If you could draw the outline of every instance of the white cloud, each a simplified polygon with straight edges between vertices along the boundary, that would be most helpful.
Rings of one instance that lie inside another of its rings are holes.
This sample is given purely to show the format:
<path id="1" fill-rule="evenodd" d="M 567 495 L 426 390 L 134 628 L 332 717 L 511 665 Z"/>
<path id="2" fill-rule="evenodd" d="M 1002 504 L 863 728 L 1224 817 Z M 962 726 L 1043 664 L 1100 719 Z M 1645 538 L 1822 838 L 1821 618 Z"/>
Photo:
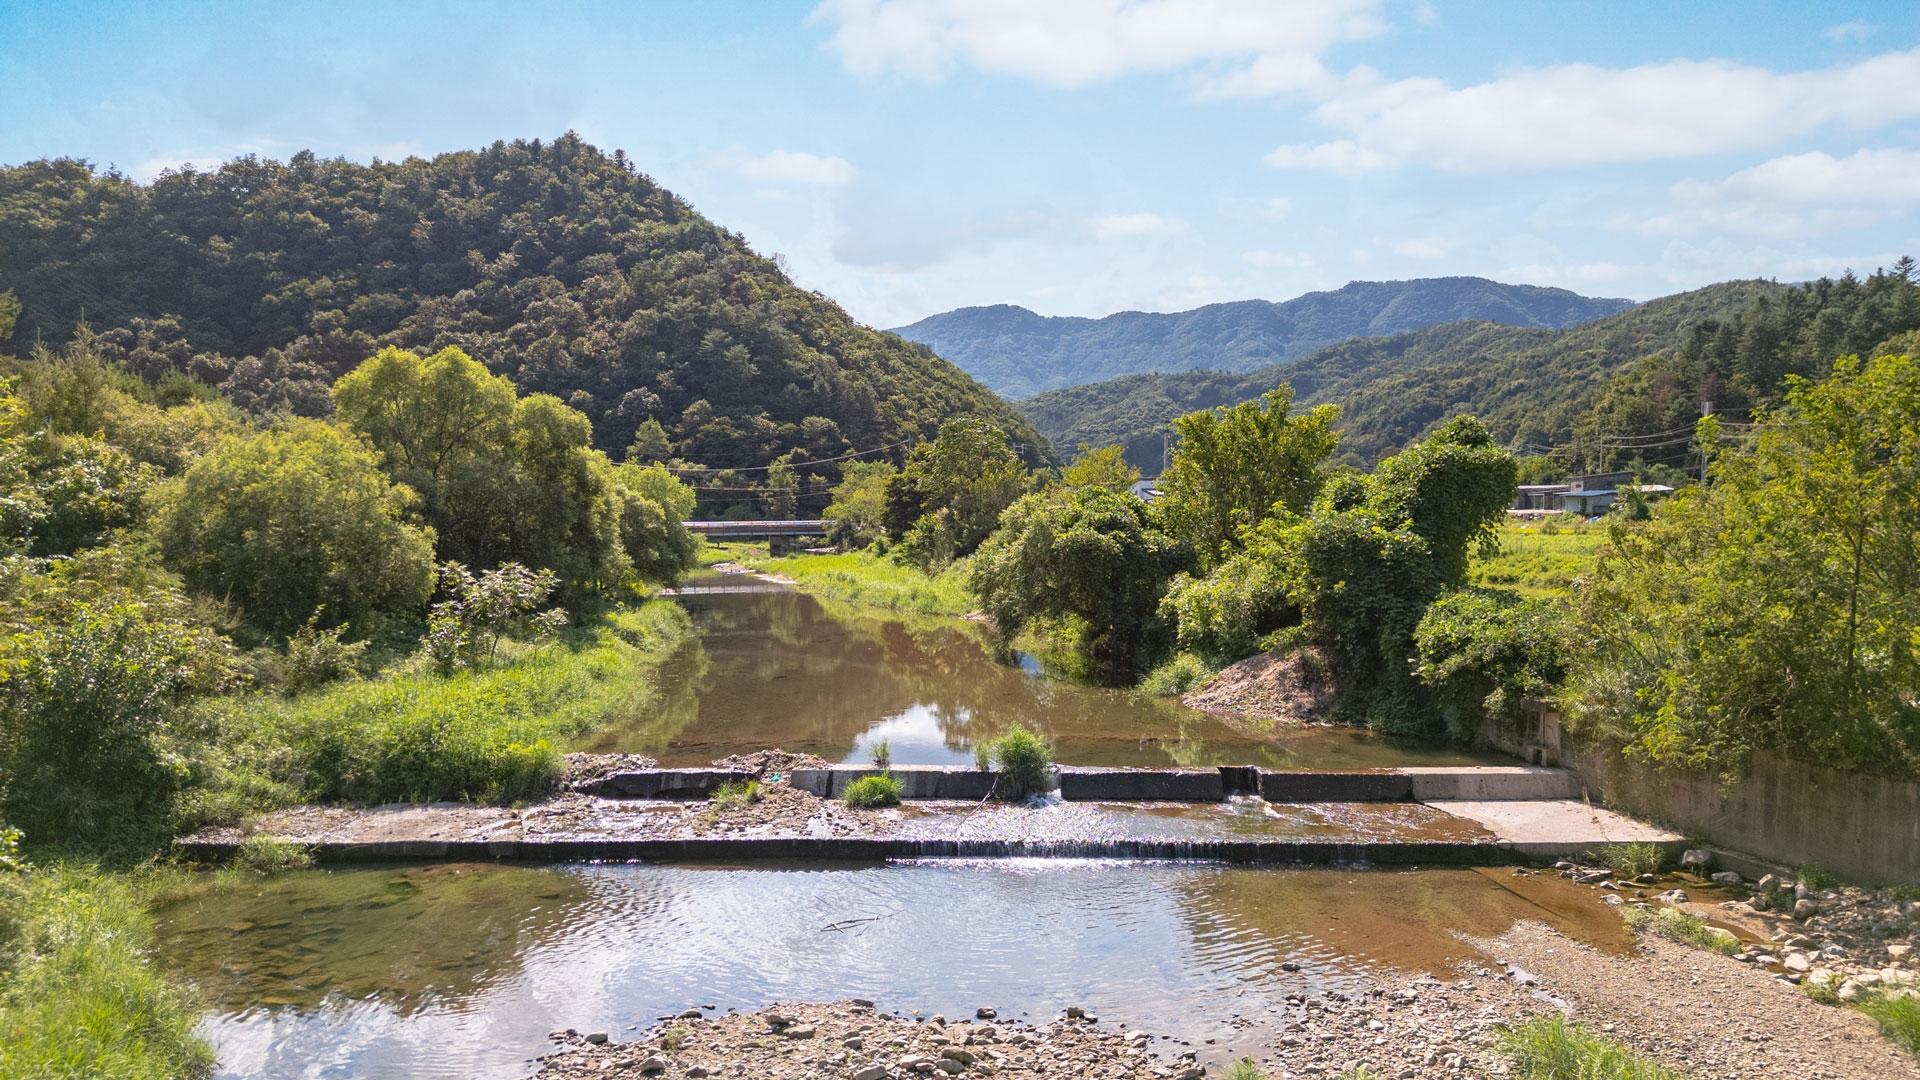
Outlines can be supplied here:
<path id="1" fill-rule="evenodd" d="M 1920 49 L 1883 54 L 1839 67 L 1785 73 L 1721 60 L 1675 60 L 1615 70 L 1586 63 L 1516 70 L 1490 82 L 1457 88 L 1435 77 L 1388 81 L 1370 69 L 1357 69 L 1313 111 L 1316 119 L 1348 137 L 1327 147 L 1352 145 L 1342 156 L 1413 161 L 1461 171 L 1621 163 L 1679 158 L 1763 147 L 1826 128 L 1866 129 L 1920 117 Z"/>
<path id="2" fill-rule="evenodd" d="M 1824 204 L 1920 202 L 1920 150 L 1890 149 L 1863 149 L 1841 159 L 1820 151 L 1779 157 L 1735 173 L 1720 181 L 1684 181 L 1673 186 L 1674 197 L 1693 202 L 1733 200 Z"/>
<path id="3" fill-rule="evenodd" d="M 1827 27 L 1822 34 L 1829 42 L 1840 43 L 1863 41 L 1872 36 L 1878 27 L 1860 20 L 1854 20 Z"/>
<path id="4" fill-rule="evenodd" d="M 1642 268 L 1606 261 L 1596 261 L 1569 265 L 1534 263 L 1508 267 L 1498 272 L 1497 276 L 1500 280 L 1542 284 L 1577 285 L 1586 286 L 1616 282 L 1637 272 Z"/>
<path id="5" fill-rule="evenodd" d="M 763 155 L 741 159 L 735 163 L 736 170 L 743 176 L 756 182 L 774 184 L 800 184 L 834 186 L 847 184 L 854 179 L 858 171 L 851 163 L 837 156 L 823 156 L 802 152 L 775 150 Z"/>
<path id="6" fill-rule="evenodd" d="M 1717 180 L 1686 180 L 1673 185 L 1670 192 L 1677 205 L 1665 212 L 1643 217 L 1621 216 L 1612 221 L 1614 228 L 1651 235 L 1685 237 L 1713 233 L 1775 238 L 1818 236 L 1873 225 L 1906 206 L 1920 204 L 1920 151 L 1897 149 L 1863 149 L 1841 158 L 1820 151 L 1777 157 Z"/>
<path id="7" fill-rule="evenodd" d="M 1189 275 L 1182 285 L 1162 291 L 1157 297 L 1156 306 L 1162 310 L 1184 310 L 1199 306 L 1233 299 L 1240 295 L 1240 285 L 1239 281 L 1206 274 Z"/>
<path id="8" fill-rule="evenodd" d="M 1426 260 L 1443 258 L 1452 248 L 1452 244 L 1440 237 L 1429 236 L 1399 241 L 1392 245 L 1392 250 L 1403 257 Z"/>
<path id="9" fill-rule="evenodd" d="M 1334 44 L 1371 37 L 1385 30 L 1378 0 L 1062 0 L 826 0 L 815 8 L 808 21 L 833 28 L 826 45 L 857 75 L 895 74 L 938 81 L 963 64 L 991 74 L 1021 77 L 1060 87 L 1075 87 L 1141 73 L 1206 68 L 1216 93 L 1272 93 L 1323 77 L 1317 57 Z"/>
<path id="10" fill-rule="evenodd" d="M 1392 160 L 1385 155 L 1350 140 L 1337 140 L 1315 146 L 1283 145 L 1270 152 L 1264 159 L 1267 165 L 1280 169 L 1308 169 L 1347 173 L 1380 169 L 1392 165 Z"/>
<path id="11" fill-rule="evenodd" d="M 1284 269 L 1306 269 L 1314 266 L 1314 258 L 1310 253 L 1267 250 L 1250 250 L 1241 253 L 1241 260 L 1256 267 Z"/>
<path id="12" fill-rule="evenodd" d="M 1263 207 L 1264 216 L 1272 220 L 1280 220 L 1286 218 L 1292 213 L 1293 205 L 1291 198 L 1283 196 L 1268 198 Z"/>
<path id="13" fill-rule="evenodd" d="M 1152 213 L 1134 213 L 1099 217 L 1090 220 L 1089 227 L 1095 239 L 1106 240 L 1165 234 L 1179 231 L 1183 224 L 1177 220 Z"/>

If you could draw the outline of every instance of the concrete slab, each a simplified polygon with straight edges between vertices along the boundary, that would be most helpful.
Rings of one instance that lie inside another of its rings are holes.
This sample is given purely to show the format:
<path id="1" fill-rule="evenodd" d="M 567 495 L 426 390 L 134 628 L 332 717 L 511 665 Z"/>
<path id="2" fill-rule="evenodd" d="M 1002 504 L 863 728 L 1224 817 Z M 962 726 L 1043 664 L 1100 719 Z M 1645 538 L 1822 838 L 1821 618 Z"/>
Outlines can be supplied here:
<path id="1" fill-rule="evenodd" d="M 1412 779 L 1396 771 L 1364 772 L 1261 771 L 1259 793 L 1268 802 L 1373 802 L 1410 800 L 1412 796 Z"/>
<path id="2" fill-rule="evenodd" d="M 744 781 L 755 776 L 751 771 L 689 768 L 685 769 L 651 769 L 612 773 L 598 781 L 593 793 L 607 796 L 650 799 L 699 797 L 708 795 L 716 788 L 727 783 Z"/>
<path id="3" fill-rule="evenodd" d="M 1394 771 L 1411 779 L 1412 798 L 1422 801 L 1443 800 L 1471 800 L 1482 801 L 1579 799 L 1581 792 L 1578 779 L 1570 770 L 1520 765 L 1516 766 L 1406 767 Z"/>
<path id="4" fill-rule="evenodd" d="M 891 773 L 903 786 L 902 797 L 909 800 L 953 799 L 968 800 L 983 800 L 992 792 L 997 773 L 973 768 L 925 765 L 897 765 L 885 770 L 865 765 L 836 765 L 826 769 L 795 769 L 788 780 L 794 786 L 823 798 L 838 798 L 846 791 L 847 786 L 859 778 L 884 772 Z"/>
<path id="5" fill-rule="evenodd" d="M 1675 854 L 1686 845 L 1682 835 L 1577 800 L 1446 800 L 1427 804 L 1482 826 L 1515 852 L 1534 859 L 1551 859 L 1575 856 L 1611 843 L 1651 843 Z"/>

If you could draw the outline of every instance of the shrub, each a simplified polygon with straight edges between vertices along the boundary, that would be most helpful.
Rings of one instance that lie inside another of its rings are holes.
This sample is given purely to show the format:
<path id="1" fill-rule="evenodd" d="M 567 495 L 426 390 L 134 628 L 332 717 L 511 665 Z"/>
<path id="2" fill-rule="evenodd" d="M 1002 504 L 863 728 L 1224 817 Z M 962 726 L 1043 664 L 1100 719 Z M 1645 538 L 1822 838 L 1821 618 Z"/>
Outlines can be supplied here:
<path id="1" fill-rule="evenodd" d="M 215 1061 L 211 1050 L 195 1033 L 198 1016 L 190 997 L 164 980 L 149 962 L 151 924 L 139 897 L 126 881 L 94 871 L 62 867 L 42 867 L 0 878 L 0 976 L 0 1077 L 86 1077 L 90 1080 L 147 1080 L 154 1077 L 191 1078 L 209 1074 Z"/>
<path id="2" fill-rule="evenodd" d="M 873 808 L 894 806 L 900 804 L 904 790 L 900 781 L 889 773 L 884 772 L 861 777 L 850 783 L 843 794 L 843 800 L 848 806 L 858 808 Z"/>
<path id="3" fill-rule="evenodd" d="M 557 632 L 566 622 L 565 610 L 557 608 L 534 612 L 556 588 L 559 576 L 548 570 L 533 571 L 514 562 L 474 575 L 459 563 L 446 563 L 439 571 L 440 588 L 450 597 L 432 607 L 422 650 L 444 672 L 496 659 L 500 642 L 509 637 L 545 638 Z"/>
<path id="4" fill-rule="evenodd" d="M 283 839 L 256 832 L 246 837 L 238 847 L 229 865 L 233 871 L 264 876 L 310 868 L 314 862 L 311 852 L 303 846 Z"/>
<path id="5" fill-rule="evenodd" d="M 162 552 L 193 591 L 231 599 L 252 626 L 273 636 L 293 632 L 315 611 L 324 609 L 329 617 L 368 628 L 385 616 L 417 610 L 432 590 L 432 535 L 404 520 L 415 502 L 413 491 L 386 478 L 372 452 L 336 427 L 314 420 L 290 420 L 277 430 L 225 440 L 198 461 L 165 494 L 156 526 Z"/>
<path id="6" fill-rule="evenodd" d="M 999 782 L 1001 797 L 1011 800 L 1025 799 L 1028 795 L 1044 792 L 1051 787 L 1050 767 L 1052 763 L 1050 748 L 1038 735 L 1021 725 L 1017 724 L 990 743 L 990 754 L 1000 770 Z"/>
<path id="7" fill-rule="evenodd" d="M 1905 994 L 1897 996 L 1876 994 L 1861 1002 L 1858 1008 L 1878 1023 L 1883 1034 L 1912 1054 L 1920 1057 L 1920 998 Z"/>
<path id="8" fill-rule="evenodd" d="M 1179 647 L 1199 651 L 1226 661 L 1237 660 L 1261 651 L 1261 637 L 1298 621 L 1298 610 L 1293 606 L 1281 567 L 1266 552 L 1237 554 L 1200 579 L 1179 573 L 1173 579 L 1161 604 L 1161 616 L 1175 623 Z"/>
<path id="9" fill-rule="evenodd" d="M 68 599 L 31 614 L 0 642 L 0 792 L 0 809 L 36 843 L 81 843 L 96 847 L 149 841 L 182 777 L 182 767 L 168 747 L 190 695 L 222 688 L 231 676 L 230 651 L 219 637 L 184 620 L 179 597 L 112 590 L 91 599 Z"/>
<path id="10" fill-rule="evenodd" d="M 1640 842 L 1605 845 L 1587 853 L 1587 859 L 1609 868 L 1617 876 L 1630 879 L 1638 876 L 1657 872 L 1665 859 L 1659 847 L 1651 843 Z"/>
<path id="11" fill-rule="evenodd" d="M 1416 673 L 1456 740 L 1471 741 L 1488 719 L 1510 724 L 1519 718 L 1522 698 L 1545 694 L 1564 677 L 1563 625 L 1559 607 L 1546 602 L 1492 589 L 1465 589 L 1443 596 L 1429 606 L 1415 629 Z"/>
<path id="12" fill-rule="evenodd" d="M 745 780 L 724 783 L 715 788 L 708 799 L 714 807 L 721 809 L 732 809 L 744 807 L 760 800 L 761 794 L 758 780 L 750 778 Z"/>
<path id="13" fill-rule="evenodd" d="M 1515 1063 L 1516 1075 L 1525 1080 L 1683 1080 L 1681 1075 L 1639 1056 L 1615 1042 L 1591 1034 L 1584 1026 L 1557 1015 L 1533 1019 L 1502 1031 L 1498 1039 L 1499 1048 Z"/>
<path id="14" fill-rule="evenodd" d="M 344 624 L 324 629 L 319 627 L 317 612 L 302 628 L 289 637 L 279 673 L 280 689 L 286 694 L 297 694 L 357 675 L 368 642 L 349 642 L 343 639 L 348 627 Z"/>
<path id="15" fill-rule="evenodd" d="M 870 758 L 873 764 L 882 769 L 890 768 L 891 761 L 889 740 L 883 738 L 873 743 L 870 750 Z"/>
<path id="16" fill-rule="evenodd" d="M 1183 694 L 1208 681 L 1218 670 L 1196 654 L 1189 652 L 1180 652 L 1148 673 L 1139 684 L 1140 691 L 1158 696 L 1175 696 Z"/>
<path id="17" fill-rule="evenodd" d="M 1723 955 L 1732 955 L 1740 951 L 1739 939 L 1731 933 L 1709 925 L 1703 919 L 1673 907 L 1656 907 L 1644 908 L 1628 907 L 1623 909 L 1623 915 L 1628 925 L 1637 929 L 1644 929 L 1668 939 Z"/>

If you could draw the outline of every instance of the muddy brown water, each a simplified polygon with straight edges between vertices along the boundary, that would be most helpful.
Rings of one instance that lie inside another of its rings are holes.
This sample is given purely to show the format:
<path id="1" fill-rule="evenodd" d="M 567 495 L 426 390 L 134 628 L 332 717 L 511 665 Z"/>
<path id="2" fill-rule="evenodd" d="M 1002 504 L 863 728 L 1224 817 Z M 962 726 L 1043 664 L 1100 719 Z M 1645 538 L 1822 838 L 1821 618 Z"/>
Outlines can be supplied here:
<path id="1" fill-rule="evenodd" d="M 667 766 L 695 766 L 729 755 L 777 747 L 847 763 L 866 762 L 882 739 L 898 764 L 971 764 L 974 744 L 1019 723 L 1048 735 L 1061 763 L 1106 766 L 1206 766 L 1236 764 L 1281 768 L 1363 769 L 1400 766 L 1496 763 L 1494 759 L 1447 749 L 1397 743 L 1345 728 L 1260 728 L 1259 722 L 1239 726 L 1164 698 L 1083 685 L 1048 675 L 1032 662 L 998 662 L 980 628 L 961 620 L 903 616 L 837 604 L 749 577 L 706 572 L 691 579 L 679 598 L 694 618 L 699 634 L 675 654 L 659 674 L 658 700 L 582 747 L 593 751 L 646 753 Z"/>
<path id="2" fill-rule="evenodd" d="M 1259 1051 L 1269 1024 L 1246 1022 L 1285 1010 L 1287 994 L 1356 991 L 1375 973 L 1444 974 L 1476 952 L 1463 938 L 1498 935 L 1520 920 L 1538 920 L 1607 951 L 1631 947 L 1619 918 L 1592 895 L 1549 875 L 1516 876 L 1512 869 L 1405 870 L 1268 869 L 1060 860 L 843 866 L 444 865 L 322 870 L 238 883 L 210 876 L 157 913 L 165 968 L 195 983 L 213 1009 L 204 1023 L 227 1077 L 514 1077 L 529 1074 L 552 1029 L 604 1030 L 623 1039 L 688 1006 L 754 1009 L 779 1001 L 871 997 L 883 1009 L 965 1016 L 988 1004 L 1007 1017 L 1047 1020 L 1069 1005 L 1197 1047 L 1208 1061 Z"/>

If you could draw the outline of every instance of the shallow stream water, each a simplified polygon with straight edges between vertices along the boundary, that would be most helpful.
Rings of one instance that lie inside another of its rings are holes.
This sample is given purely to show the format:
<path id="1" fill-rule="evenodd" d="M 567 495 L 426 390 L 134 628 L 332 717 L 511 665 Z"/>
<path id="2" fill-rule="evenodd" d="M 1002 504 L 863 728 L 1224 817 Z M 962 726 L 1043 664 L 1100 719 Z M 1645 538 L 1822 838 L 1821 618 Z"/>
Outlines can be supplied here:
<path id="1" fill-rule="evenodd" d="M 1487 759 L 1443 748 L 1396 744 L 1359 731 L 1333 728 L 1261 730 L 1258 722 L 1235 724 L 1162 698 L 1083 685 L 1047 675 L 1035 665 L 998 662 L 980 628 L 960 620 L 910 617 L 853 608 L 743 576 L 705 573 L 691 579 L 680 595 L 700 631 L 662 669 L 658 700 L 593 741 L 587 749 L 644 753 L 669 766 L 699 765 L 724 756 L 776 747 L 844 762 L 867 762 L 877 742 L 886 740 L 892 761 L 901 764 L 971 764 L 974 744 L 1018 723 L 1047 734 L 1063 764 L 1116 766 L 1208 766 L 1226 764 L 1342 769 L 1482 763 Z"/>
<path id="2" fill-rule="evenodd" d="M 1444 973 L 1474 951 L 1459 935 L 1498 935 L 1520 919 L 1538 919 L 1606 950 L 1627 947 L 1620 919 L 1588 894 L 1552 876 L 1516 876 L 1512 870 L 1253 869 L 1194 864 L 1013 860 L 855 866 L 448 865 L 321 870 L 238 884 L 213 879 L 158 912 L 167 969 L 196 982 L 214 1009 L 206 1024 L 227 1077 L 517 1077 L 531 1073 L 552 1029 L 604 1030 L 620 1040 L 687 1006 L 756 1009 L 774 1002 L 869 997 L 882 1009 L 966 1016 L 989 1004 L 1006 1017 L 1047 1020 L 1069 1005 L 1196 1046 L 1207 1060 L 1259 1051 L 1276 1015 L 1288 994 L 1354 990 L 1369 972 Z"/>

